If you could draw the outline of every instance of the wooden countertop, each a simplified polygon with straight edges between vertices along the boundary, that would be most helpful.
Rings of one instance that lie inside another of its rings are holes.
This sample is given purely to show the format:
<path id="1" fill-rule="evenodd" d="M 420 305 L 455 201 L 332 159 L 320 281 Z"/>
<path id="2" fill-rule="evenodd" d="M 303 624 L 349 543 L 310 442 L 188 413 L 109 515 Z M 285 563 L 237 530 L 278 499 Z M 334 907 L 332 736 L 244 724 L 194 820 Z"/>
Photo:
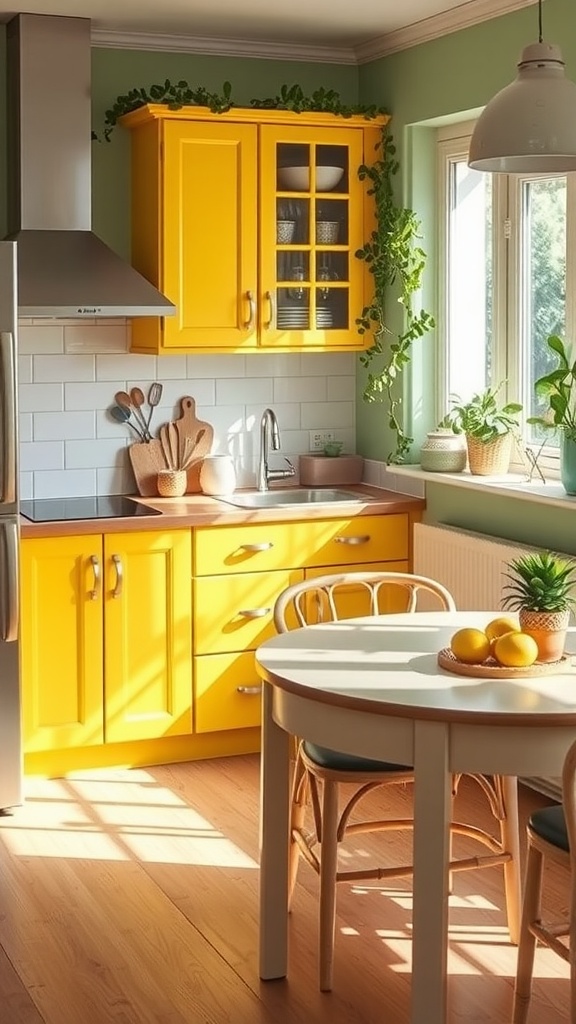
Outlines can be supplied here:
<path id="1" fill-rule="evenodd" d="M 366 495 L 366 502 L 352 504 L 322 503 L 267 509 L 249 509 L 239 508 L 203 494 L 188 495 L 175 499 L 157 497 L 145 499 L 134 495 L 134 500 L 160 511 L 160 516 L 74 520 L 34 523 L 20 516 L 21 534 L 23 538 L 98 534 L 205 526 L 223 526 L 247 523 L 282 522 L 308 519 L 345 518 L 421 511 L 426 507 L 423 499 L 367 485 L 355 485 L 349 490 Z"/>

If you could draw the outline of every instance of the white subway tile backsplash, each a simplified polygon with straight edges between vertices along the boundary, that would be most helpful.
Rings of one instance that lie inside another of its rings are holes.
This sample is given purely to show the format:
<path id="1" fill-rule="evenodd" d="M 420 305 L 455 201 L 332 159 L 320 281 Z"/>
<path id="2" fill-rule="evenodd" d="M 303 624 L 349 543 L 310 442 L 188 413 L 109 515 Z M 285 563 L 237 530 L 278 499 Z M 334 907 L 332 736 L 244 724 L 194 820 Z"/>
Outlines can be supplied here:
<path id="1" fill-rule="evenodd" d="M 60 325 L 44 325 L 29 322 L 19 325 L 18 334 L 18 348 L 20 354 L 35 354 L 62 353 L 64 349 L 64 328 Z"/>
<path id="2" fill-rule="evenodd" d="M 216 404 L 231 404 L 239 401 L 245 404 L 266 403 L 271 403 L 273 399 L 273 379 L 267 377 L 263 378 L 247 377 L 240 380 L 234 379 L 220 378 L 216 380 Z"/>
<path id="3" fill-rule="evenodd" d="M 168 380 L 184 380 L 190 375 L 187 370 L 187 357 L 184 355 L 172 355 L 168 356 L 163 356 L 157 359 L 157 366 L 155 379 L 161 382 Z"/>
<path id="4" fill-rule="evenodd" d="M 66 497 L 91 495 L 96 494 L 97 478 L 96 471 L 87 469 L 77 470 L 68 469 L 61 471 L 35 471 L 34 476 L 34 498 Z"/>
<path id="5" fill-rule="evenodd" d="M 246 366 L 246 357 L 242 354 L 224 354 L 220 355 L 187 355 L 187 376 L 192 380 L 199 378 L 228 378 L 232 377 L 243 378 L 247 375 Z M 257 376 L 250 372 L 250 376 Z"/>
<path id="6" fill-rule="evenodd" d="M 31 383 L 33 379 L 32 374 L 32 363 L 33 357 L 30 355 L 20 355 L 18 358 L 18 377 L 19 383 Z"/>
<path id="7" fill-rule="evenodd" d="M 19 440 L 20 443 L 27 442 L 31 442 L 33 439 L 33 417 L 31 413 L 20 413 L 18 426 Z"/>
<path id="8" fill-rule="evenodd" d="M 93 382 L 89 383 L 65 383 L 64 388 L 64 409 L 69 410 L 84 410 L 88 409 L 103 410 L 115 404 L 115 392 L 125 389 L 125 381 L 115 381 L 104 383 Z"/>
<path id="9" fill-rule="evenodd" d="M 96 440 L 73 440 L 65 442 L 65 465 L 67 469 L 90 469 L 122 467 L 127 465 L 127 456 L 126 443 L 122 444 L 115 440 L 105 440 L 100 438 Z"/>
<path id="10" fill-rule="evenodd" d="M 19 409 L 22 412 L 53 411 L 59 411 L 63 409 L 63 385 L 58 383 L 44 384 L 34 383 L 32 384 L 21 384 L 18 389 Z M 81 407 L 86 409 L 86 404 Z"/>
<path id="11" fill-rule="evenodd" d="M 63 411 L 59 412 L 38 412 L 33 415 L 33 434 L 35 440 L 57 440 L 88 439 L 96 437 L 95 420 L 95 413 L 91 411 L 76 412 Z"/>
<path id="12" fill-rule="evenodd" d="M 274 378 L 273 404 L 292 401 L 297 394 L 301 402 L 326 401 L 327 395 L 325 378 L 320 378 L 316 376 L 310 377 L 278 377 Z"/>
<path id="13" fill-rule="evenodd" d="M 24 471 L 47 470 L 59 470 L 64 468 L 64 441 L 34 441 L 27 443 L 20 443 L 19 449 L 20 457 L 20 469 Z"/>
<path id="14" fill-rule="evenodd" d="M 253 377 L 297 377 L 308 371 L 301 370 L 301 360 L 300 353 L 256 353 L 246 356 L 246 375 Z"/>
<path id="15" fill-rule="evenodd" d="M 137 354 L 122 353 L 115 355 L 96 355 L 96 380 L 101 381 L 131 380 L 144 381 L 152 381 L 156 379 L 157 367 L 157 358 L 153 356 Z"/>
<path id="16" fill-rule="evenodd" d="M 64 351 L 71 353 L 79 352 L 99 354 L 113 352 L 123 352 L 127 350 L 128 341 L 126 325 L 121 323 L 113 323 L 95 320 L 92 324 L 69 320 L 64 328 Z"/>
<path id="17" fill-rule="evenodd" d="M 353 353 L 303 353 L 301 356 L 301 374 L 308 375 L 314 374 L 323 376 L 346 375 L 355 375 L 356 358 Z"/>
<path id="18" fill-rule="evenodd" d="M 151 429 L 155 435 L 162 423 L 181 416 L 180 399 L 188 394 L 196 400 L 196 415 L 214 426 L 214 451 L 234 455 L 239 486 L 254 486 L 260 445 L 260 424 L 263 410 L 270 405 L 276 413 L 281 431 L 281 451 L 271 453 L 274 460 L 289 456 L 297 466 L 297 456 L 308 451 L 308 430 L 319 428 L 332 429 L 348 451 L 355 451 L 355 356 L 351 353 L 255 353 L 152 356 L 129 353 L 130 322 L 125 320 L 52 321 L 31 319 L 20 323 L 20 388 L 21 494 L 31 498 L 134 492 L 134 482 L 128 459 L 128 446 L 137 439 L 130 427 L 111 418 L 109 410 L 115 403 L 115 392 L 139 386 L 147 396 L 151 380 L 158 380 L 163 386 L 162 403 L 153 413 Z"/>
<path id="19" fill-rule="evenodd" d="M 331 402 L 317 403 L 309 402 L 301 405 L 301 427 L 308 429 L 334 429 L 338 426 L 345 427 L 350 427 L 354 425 L 354 402 Z"/>
<path id="20" fill-rule="evenodd" d="M 93 355 L 51 355 L 33 355 L 33 374 L 34 382 L 62 382 L 95 381 L 95 360 Z"/>
<path id="21" fill-rule="evenodd" d="M 326 378 L 326 397 L 329 402 L 354 402 L 355 398 L 355 375 L 343 375 L 341 376 L 333 376 Z"/>

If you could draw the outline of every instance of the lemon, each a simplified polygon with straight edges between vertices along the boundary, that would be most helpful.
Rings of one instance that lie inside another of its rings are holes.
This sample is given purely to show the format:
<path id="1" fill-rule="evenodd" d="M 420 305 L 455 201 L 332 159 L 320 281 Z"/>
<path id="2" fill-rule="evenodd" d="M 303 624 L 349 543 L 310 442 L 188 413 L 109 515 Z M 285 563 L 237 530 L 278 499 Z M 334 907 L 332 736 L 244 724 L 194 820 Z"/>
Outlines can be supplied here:
<path id="1" fill-rule="evenodd" d="M 450 642 L 450 648 L 455 657 L 460 661 L 471 664 L 478 664 L 484 661 L 490 655 L 490 641 L 484 632 L 476 628 L 462 628 L 453 635 Z"/>
<path id="2" fill-rule="evenodd" d="M 520 631 L 519 621 L 507 616 L 501 616 L 490 621 L 485 628 L 485 633 L 489 640 L 492 641 L 509 632 Z"/>
<path id="3" fill-rule="evenodd" d="M 521 668 L 530 666 L 536 661 L 538 654 L 538 645 L 532 636 L 518 631 L 512 631 L 497 638 L 494 645 L 493 654 L 496 660 L 503 666 Z"/>

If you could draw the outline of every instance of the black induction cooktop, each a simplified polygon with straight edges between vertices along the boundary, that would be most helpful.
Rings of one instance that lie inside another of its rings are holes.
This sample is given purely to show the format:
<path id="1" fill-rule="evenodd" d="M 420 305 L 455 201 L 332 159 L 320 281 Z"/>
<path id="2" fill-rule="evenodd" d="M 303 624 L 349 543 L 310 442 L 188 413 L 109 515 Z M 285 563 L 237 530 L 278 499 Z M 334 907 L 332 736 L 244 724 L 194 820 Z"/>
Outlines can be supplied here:
<path id="1" fill-rule="evenodd" d="M 20 511 L 23 516 L 33 522 L 42 522 L 99 519 L 110 518 L 131 518 L 137 516 L 161 515 L 160 511 L 121 495 L 90 496 L 23 500 L 20 504 Z"/>

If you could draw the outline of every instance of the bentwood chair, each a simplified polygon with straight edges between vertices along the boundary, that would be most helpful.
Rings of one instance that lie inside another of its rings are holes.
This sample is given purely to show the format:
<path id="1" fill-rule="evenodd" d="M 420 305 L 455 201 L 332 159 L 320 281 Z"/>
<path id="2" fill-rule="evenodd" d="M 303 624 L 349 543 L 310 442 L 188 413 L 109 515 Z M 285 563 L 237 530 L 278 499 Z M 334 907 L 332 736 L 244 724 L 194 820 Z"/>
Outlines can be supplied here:
<path id="1" fill-rule="evenodd" d="M 566 1024 L 576 1024 L 576 742 L 569 750 L 565 760 L 562 779 L 563 804 L 544 808 L 532 813 L 527 828 L 528 847 L 525 880 L 525 885 L 513 1009 L 513 1024 L 525 1024 L 529 1010 L 536 945 L 537 941 L 555 952 L 563 960 L 570 964 L 570 1009 Z M 567 912 L 560 920 L 542 920 L 542 904 L 544 864 L 546 859 L 566 870 L 570 895 Z"/>
<path id="2" fill-rule="evenodd" d="M 413 826 L 413 819 L 358 820 L 358 806 L 364 796 L 378 786 L 403 785 L 413 782 L 413 767 L 364 759 L 327 749 L 306 741 L 299 741 L 292 779 L 290 834 L 289 903 L 292 897 L 301 856 L 316 871 L 320 879 L 319 919 L 319 960 L 320 990 L 328 991 L 332 989 L 336 894 L 336 883 L 412 876 L 412 864 L 339 869 L 337 865 L 338 849 L 348 836 L 377 831 L 410 831 Z M 456 611 L 455 602 L 447 589 L 434 580 L 413 574 L 389 572 L 357 573 L 316 577 L 290 586 L 276 598 L 274 619 L 277 632 L 287 632 L 295 622 L 300 626 L 364 615 L 418 611 L 419 595 L 429 595 L 443 610 Z M 516 807 L 510 808 L 511 820 L 509 825 L 501 777 L 474 777 L 482 788 L 501 829 L 498 839 L 478 826 L 452 821 L 451 835 L 468 836 L 489 848 L 487 853 L 450 861 L 450 871 L 505 864 L 508 871 L 515 872 L 507 892 L 518 890 L 518 844 Z M 518 900 L 508 902 L 509 926 L 515 941 L 517 937 L 519 911 Z M 357 787 L 340 808 L 339 785 L 353 783 Z M 312 810 L 313 829 L 307 827 L 309 802 Z M 457 791 L 460 775 L 453 778 L 453 798 Z"/>

